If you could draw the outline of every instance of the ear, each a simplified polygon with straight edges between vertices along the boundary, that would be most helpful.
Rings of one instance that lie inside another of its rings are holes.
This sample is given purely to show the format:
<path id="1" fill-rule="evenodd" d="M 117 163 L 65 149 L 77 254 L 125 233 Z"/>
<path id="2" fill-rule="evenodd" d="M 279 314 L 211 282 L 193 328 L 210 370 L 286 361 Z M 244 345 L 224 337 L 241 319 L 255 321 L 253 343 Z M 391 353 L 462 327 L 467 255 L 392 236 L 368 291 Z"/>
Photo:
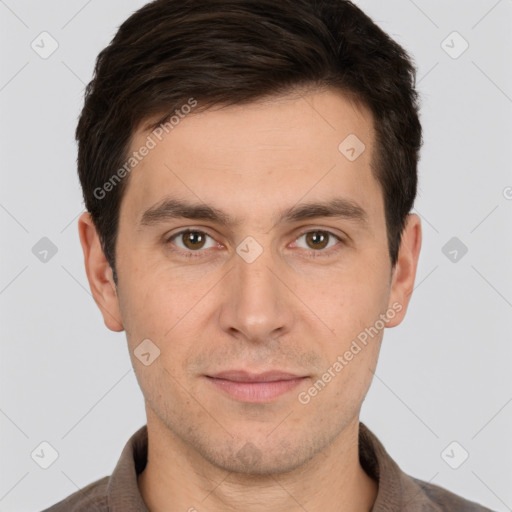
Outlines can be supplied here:
<path id="1" fill-rule="evenodd" d="M 87 276 L 93 297 L 103 316 L 104 322 L 108 329 L 119 332 L 124 330 L 121 317 L 116 286 L 113 277 L 112 270 L 103 252 L 99 237 L 89 212 L 85 212 L 80 217 L 78 221 L 78 228 L 80 240 L 84 255 L 84 262 Z"/>
<path id="2" fill-rule="evenodd" d="M 409 214 L 406 221 L 406 225 L 403 232 L 397 262 L 392 272 L 391 287 L 388 308 L 395 304 L 394 308 L 397 314 L 386 323 L 386 327 L 394 327 L 400 324 L 405 316 L 410 299 L 414 286 L 415 278 L 422 240 L 421 220 L 417 214 Z M 397 304 L 401 304 L 401 308 L 397 308 Z"/>

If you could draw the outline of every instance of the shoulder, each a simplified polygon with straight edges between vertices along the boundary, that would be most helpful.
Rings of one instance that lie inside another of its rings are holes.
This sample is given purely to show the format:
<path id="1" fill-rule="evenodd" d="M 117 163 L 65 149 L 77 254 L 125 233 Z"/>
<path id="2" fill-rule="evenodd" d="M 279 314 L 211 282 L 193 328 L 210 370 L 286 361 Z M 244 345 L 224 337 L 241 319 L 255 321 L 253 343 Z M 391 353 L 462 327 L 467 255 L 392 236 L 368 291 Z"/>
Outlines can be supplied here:
<path id="1" fill-rule="evenodd" d="M 432 503 L 432 508 L 428 509 L 436 512 L 493 512 L 493 511 L 475 502 L 466 499 L 442 487 L 411 477 L 410 477 L 413 482 L 419 486 L 422 490 L 429 503 Z"/>
<path id="2" fill-rule="evenodd" d="M 81 489 L 75 492 L 64 499 L 41 512 L 108 512 L 107 495 L 107 487 L 110 477 L 107 476 L 93 482 Z"/>
<path id="3" fill-rule="evenodd" d="M 384 446 L 372 431 L 360 421 L 359 442 L 359 454 L 362 467 L 379 485 L 376 499 L 374 505 L 373 512 L 397 511 L 406 512 L 495 512 L 477 503 L 468 500 L 440 486 L 416 478 L 404 472 L 388 453 Z"/>

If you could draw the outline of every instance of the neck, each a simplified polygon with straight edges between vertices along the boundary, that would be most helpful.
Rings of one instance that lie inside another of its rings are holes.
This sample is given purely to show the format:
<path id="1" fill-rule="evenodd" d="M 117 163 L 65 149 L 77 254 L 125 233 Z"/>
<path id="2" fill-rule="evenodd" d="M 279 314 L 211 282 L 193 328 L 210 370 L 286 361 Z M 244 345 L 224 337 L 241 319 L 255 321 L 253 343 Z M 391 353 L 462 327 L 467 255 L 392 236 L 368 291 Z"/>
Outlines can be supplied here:
<path id="1" fill-rule="evenodd" d="M 212 465 L 172 433 L 153 415 L 148 414 L 148 460 L 145 470 L 138 476 L 138 486 L 150 512 L 233 512 L 243 510 L 247 512 L 261 512 L 271 510 L 276 512 L 305 511 L 339 512 L 340 508 L 345 512 L 369 512 L 376 499 L 378 484 L 366 474 L 359 462 L 358 441 L 359 419 L 355 418 L 328 447 L 300 467 L 288 473 L 262 476 L 232 473 Z"/>

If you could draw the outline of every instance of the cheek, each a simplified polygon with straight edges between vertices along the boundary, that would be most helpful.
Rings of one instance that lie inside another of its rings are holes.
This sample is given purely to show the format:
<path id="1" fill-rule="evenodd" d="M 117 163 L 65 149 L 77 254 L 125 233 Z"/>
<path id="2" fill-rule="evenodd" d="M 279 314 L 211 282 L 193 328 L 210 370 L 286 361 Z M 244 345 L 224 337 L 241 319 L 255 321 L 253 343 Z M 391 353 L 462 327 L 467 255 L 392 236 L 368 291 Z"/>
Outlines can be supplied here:
<path id="1" fill-rule="evenodd" d="M 357 335 L 360 331 L 374 324 L 387 304 L 389 289 L 387 281 L 384 279 L 385 273 L 378 265 L 366 265 L 360 268 L 352 267 L 345 269 L 341 268 L 316 280 L 316 288 L 306 285 L 301 287 L 297 293 L 310 308 L 325 324 L 339 340 L 346 340 Z"/>
<path id="2" fill-rule="evenodd" d="M 180 286 L 179 277 L 174 279 L 164 265 L 153 262 L 150 253 L 142 251 L 132 251 L 129 255 L 119 259 L 119 266 L 120 290 L 122 298 L 122 309 L 126 312 L 127 320 L 134 326 L 140 324 L 158 325 L 153 321 L 164 316 L 163 312 L 173 315 L 173 297 L 175 305 L 180 303 L 176 298 L 178 289 L 180 298 L 187 290 Z"/>
<path id="3" fill-rule="evenodd" d="M 175 271 L 176 278 L 159 273 L 156 278 L 149 271 L 144 274 L 139 270 L 124 280 L 120 304 L 128 342 L 131 354 L 143 340 L 150 339 L 159 349 L 159 363 L 173 375 L 180 375 L 185 371 L 184 362 L 191 352 L 198 349 L 194 344 L 210 314 L 207 308 L 207 301 L 201 300 L 209 288 L 208 284 L 185 285 Z"/>

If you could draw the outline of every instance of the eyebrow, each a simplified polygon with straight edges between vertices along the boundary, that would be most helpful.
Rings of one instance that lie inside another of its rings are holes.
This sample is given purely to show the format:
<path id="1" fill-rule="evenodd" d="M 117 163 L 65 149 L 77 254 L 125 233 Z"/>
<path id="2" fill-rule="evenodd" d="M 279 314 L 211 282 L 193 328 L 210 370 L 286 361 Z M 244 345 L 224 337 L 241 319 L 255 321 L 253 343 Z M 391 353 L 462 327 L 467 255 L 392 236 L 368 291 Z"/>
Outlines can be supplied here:
<path id="1" fill-rule="evenodd" d="M 211 221 L 220 225 L 231 227 L 237 226 L 239 222 L 223 211 L 207 204 L 195 203 L 170 197 L 168 197 L 144 211 L 140 220 L 139 229 L 145 226 L 153 226 L 170 220 L 182 218 L 205 221 Z M 337 197 L 325 202 L 312 202 L 295 205 L 277 215 L 274 219 L 274 226 L 280 223 L 291 223 L 321 217 L 346 219 L 367 227 L 368 223 L 368 214 L 364 209 L 352 200 L 345 198 Z"/>

